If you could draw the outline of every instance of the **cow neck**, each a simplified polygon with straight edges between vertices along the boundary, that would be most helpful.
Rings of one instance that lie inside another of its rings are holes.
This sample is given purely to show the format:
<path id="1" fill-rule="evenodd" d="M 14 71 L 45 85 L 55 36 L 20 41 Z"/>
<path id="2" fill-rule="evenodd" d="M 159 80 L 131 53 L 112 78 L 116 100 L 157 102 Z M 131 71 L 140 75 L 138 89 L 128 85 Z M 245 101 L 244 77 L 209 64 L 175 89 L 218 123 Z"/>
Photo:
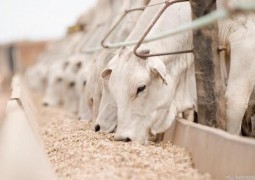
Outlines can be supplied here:
<path id="1" fill-rule="evenodd" d="M 196 86 L 194 68 L 194 58 L 193 54 L 189 53 L 190 54 L 182 54 L 178 55 L 166 56 L 159 57 L 160 60 L 163 61 L 166 66 L 167 71 L 170 76 L 177 82 L 176 91 L 176 92 L 173 105 L 174 105 L 178 113 L 180 113 L 190 108 L 192 108 L 196 101 L 196 94 L 193 93 L 196 92 Z M 171 51 L 178 51 L 186 49 L 191 49 L 192 47 L 192 36 L 191 32 L 187 38 L 188 39 L 183 39 L 182 41 L 178 41 L 174 47 L 176 47 L 177 48 L 172 48 Z"/>
<path id="2" fill-rule="evenodd" d="M 194 58 L 193 54 L 188 53 L 190 54 L 184 54 L 169 56 L 163 57 L 159 57 L 164 63 L 166 66 L 167 71 L 170 76 L 177 82 L 176 91 L 174 92 L 176 92 L 173 105 L 174 105 L 177 111 L 177 113 L 180 113 L 188 109 L 193 108 L 194 104 L 196 104 L 196 92 L 195 95 L 196 89 L 195 75 L 194 68 Z M 183 41 L 183 45 L 176 45 L 177 49 L 172 49 L 173 51 L 177 51 L 185 49 L 191 49 L 192 45 L 192 36 L 191 33 L 187 40 Z"/>
<path id="3" fill-rule="evenodd" d="M 92 27 L 88 33 L 85 45 L 83 42 L 81 47 L 92 48 L 99 46 L 102 39 L 107 30 L 110 26 L 112 20 L 116 14 L 117 8 L 115 8 L 116 6 L 117 1 L 109 0 L 99 0 L 96 6 L 96 13 L 95 22 Z M 80 51 L 82 50 L 81 48 Z"/>
<path id="4" fill-rule="evenodd" d="M 109 38 L 108 41 L 111 42 L 120 42 L 125 40 L 131 32 L 133 29 L 133 28 L 137 22 L 137 18 L 138 20 L 142 13 L 142 11 L 136 11 L 127 15 L 121 22 L 118 26 L 117 29 L 114 30 L 112 34 Z M 144 1 L 142 0 L 129 0 L 124 2 L 127 2 L 122 5 L 124 6 L 121 6 L 121 10 L 120 17 L 124 11 L 130 9 L 138 7 L 144 6 Z M 115 22 L 120 18 L 119 16 L 115 18 L 113 22 Z"/>
<path id="5" fill-rule="evenodd" d="M 162 7 L 163 6 L 153 6 L 151 7 L 147 7 L 143 12 L 139 18 L 136 24 L 126 40 L 126 41 L 130 41 L 137 40 L 139 38 L 140 38 L 146 27 L 148 27 L 151 21 L 154 16 Z M 162 2 L 162 0 L 151 0 L 149 4 L 150 5 L 160 2 Z"/>
<path id="6" fill-rule="evenodd" d="M 185 2 L 183 3 L 179 3 L 172 6 L 167 9 L 156 24 L 148 35 L 147 38 L 154 35 L 166 30 L 173 29 L 186 23 L 192 21 L 191 14 L 191 10 L 189 2 Z M 173 52 L 187 50 L 192 49 L 192 31 L 187 32 L 152 42 L 145 45 L 150 51 L 152 53 Z M 193 55 L 189 53 L 190 54 L 183 54 L 163 56 L 156 57 L 164 62 L 169 73 L 178 77 L 182 73 L 193 64 Z"/>

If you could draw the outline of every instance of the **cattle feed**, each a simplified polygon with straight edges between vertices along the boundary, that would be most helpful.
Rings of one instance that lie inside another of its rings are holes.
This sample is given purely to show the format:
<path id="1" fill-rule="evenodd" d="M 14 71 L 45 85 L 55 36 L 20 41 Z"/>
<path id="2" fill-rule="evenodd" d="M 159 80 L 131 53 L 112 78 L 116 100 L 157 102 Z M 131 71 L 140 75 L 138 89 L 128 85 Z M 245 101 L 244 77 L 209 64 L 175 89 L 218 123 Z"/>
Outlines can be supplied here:
<path id="1" fill-rule="evenodd" d="M 60 108 L 49 108 L 43 107 L 40 103 L 41 96 L 37 94 L 30 94 L 36 105 L 39 117 L 39 129 L 44 145 L 46 151 L 55 171 L 60 179 L 119 179 L 123 180 L 128 179 L 182 179 L 207 180 L 213 179 L 208 173 L 202 173 L 193 168 L 192 158 L 186 150 L 178 147 L 168 142 L 162 142 L 158 144 L 150 142 L 147 146 L 129 143 L 119 142 L 115 141 L 112 134 L 102 133 L 97 133 L 91 130 L 91 122 L 79 121 L 69 116 Z"/>

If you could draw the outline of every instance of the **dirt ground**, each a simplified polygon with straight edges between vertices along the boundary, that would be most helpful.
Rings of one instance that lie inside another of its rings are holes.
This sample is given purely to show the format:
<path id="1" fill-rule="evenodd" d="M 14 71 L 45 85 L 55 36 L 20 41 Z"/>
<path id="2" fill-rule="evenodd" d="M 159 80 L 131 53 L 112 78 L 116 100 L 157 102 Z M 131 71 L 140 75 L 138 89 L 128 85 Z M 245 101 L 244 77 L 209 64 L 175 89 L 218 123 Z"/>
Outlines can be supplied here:
<path id="1" fill-rule="evenodd" d="M 56 108 L 42 107 L 39 102 L 40 98 L 37 96 L 33 96 L 38 109 L 39 121 L 39 128 L 46 151 L 55 170 L 60 179 L 70 179 L 74 180 L 83 179 L 153 179 L 187 179 L 191 180 L 199 179 L 203 180 L 208 179 L 212 179 L 209 174 L 204 174 L 193 168 L 193 165 L 191 157 L 187 151 L 169 143 L 171 142 L 163 142 L 156 144 L 151 142 L 147 145 L 140 145 L 129 143 L 115 141 L 112 134 L 95 133 L 91 127 L 91 123 L 85 121 L 81 121 L 67 116 L 62 109 Z"/>

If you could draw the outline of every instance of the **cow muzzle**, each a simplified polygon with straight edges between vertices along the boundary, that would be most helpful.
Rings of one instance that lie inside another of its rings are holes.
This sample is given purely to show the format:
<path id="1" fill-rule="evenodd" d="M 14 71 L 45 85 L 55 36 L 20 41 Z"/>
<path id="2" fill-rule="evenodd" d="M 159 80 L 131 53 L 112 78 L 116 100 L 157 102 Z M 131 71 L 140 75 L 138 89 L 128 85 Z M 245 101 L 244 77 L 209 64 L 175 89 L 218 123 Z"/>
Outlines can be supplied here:
<path id="1" fill-rule="evenodd" d="M 114 140 L 126 142 L 130 142 L 133 140 L 129 137 L 117 135 L 115 134 L 114 138 L 116 139 Z"/>

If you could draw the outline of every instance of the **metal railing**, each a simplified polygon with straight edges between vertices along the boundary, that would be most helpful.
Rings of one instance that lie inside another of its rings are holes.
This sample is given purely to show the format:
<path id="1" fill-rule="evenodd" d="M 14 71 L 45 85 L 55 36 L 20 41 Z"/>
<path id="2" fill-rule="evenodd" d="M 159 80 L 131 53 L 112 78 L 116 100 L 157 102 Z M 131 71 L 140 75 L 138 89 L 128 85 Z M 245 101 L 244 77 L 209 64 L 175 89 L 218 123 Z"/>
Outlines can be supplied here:
<path id="1" fill-rule="evenodd" d="M 143 11 L 145 8 L 150 7 L 157 6 L 165 3 L 165 1 L 163 2 L 152 4 L 149 5 L 136 8 L 132 8 L 124 11 L 125 12 L 117 13 L 113 16 L 116 16 L 121 15 L 119 19 L 116 22 L 108 31 L 101 42 L 101 46 L 99 46 L 92 48 L 84 48 L 86 49 L 81 52 L 88 53 L 92 53 L 103 49 L 104 48 L 108 48 L 106 42 L 107 39 L 118 26 L 127 15 L 132 12 L 139 11 Z M 111 19 L 106 20 L 108 21 Z"/>
<path id="2" fill-rule="evenodd" d="M 178 34 L 188 31 L 201 28 L 210 24 L 229 17 L 233 15 L 234 14 L 248 12 L 255 11 L 255 2 L 250 2 L 248 3 L 238 3 L 233 5 L 227 4 L 225 8 L 219 9 L 213 12 L 195 20 L 191 22 L 180 26 L 172 30 L 167 31 L 144 39 L 141 43 L 146 43 L 158 40 L 172 36 Z M 119 48 L 124 46 L 128 46 L 137 45 L 138 42 L 139 44 L 139 40 L 133 40 L 131 41 L 127 41 L 116 43 L 114 43 L 104 42 L 104 46 L 91 49 L 88 53 L 90 53 L 106 48 Z M 164 3 L 170 3 L 173 1 L 167 1 Z M 180 2 L 184 2 L 184 0 L 179 0 Z M 161 4 L 163 3 L 159 3 L 157 4 Z M 135 8 L 138 9 L 140 8 Z"/>

